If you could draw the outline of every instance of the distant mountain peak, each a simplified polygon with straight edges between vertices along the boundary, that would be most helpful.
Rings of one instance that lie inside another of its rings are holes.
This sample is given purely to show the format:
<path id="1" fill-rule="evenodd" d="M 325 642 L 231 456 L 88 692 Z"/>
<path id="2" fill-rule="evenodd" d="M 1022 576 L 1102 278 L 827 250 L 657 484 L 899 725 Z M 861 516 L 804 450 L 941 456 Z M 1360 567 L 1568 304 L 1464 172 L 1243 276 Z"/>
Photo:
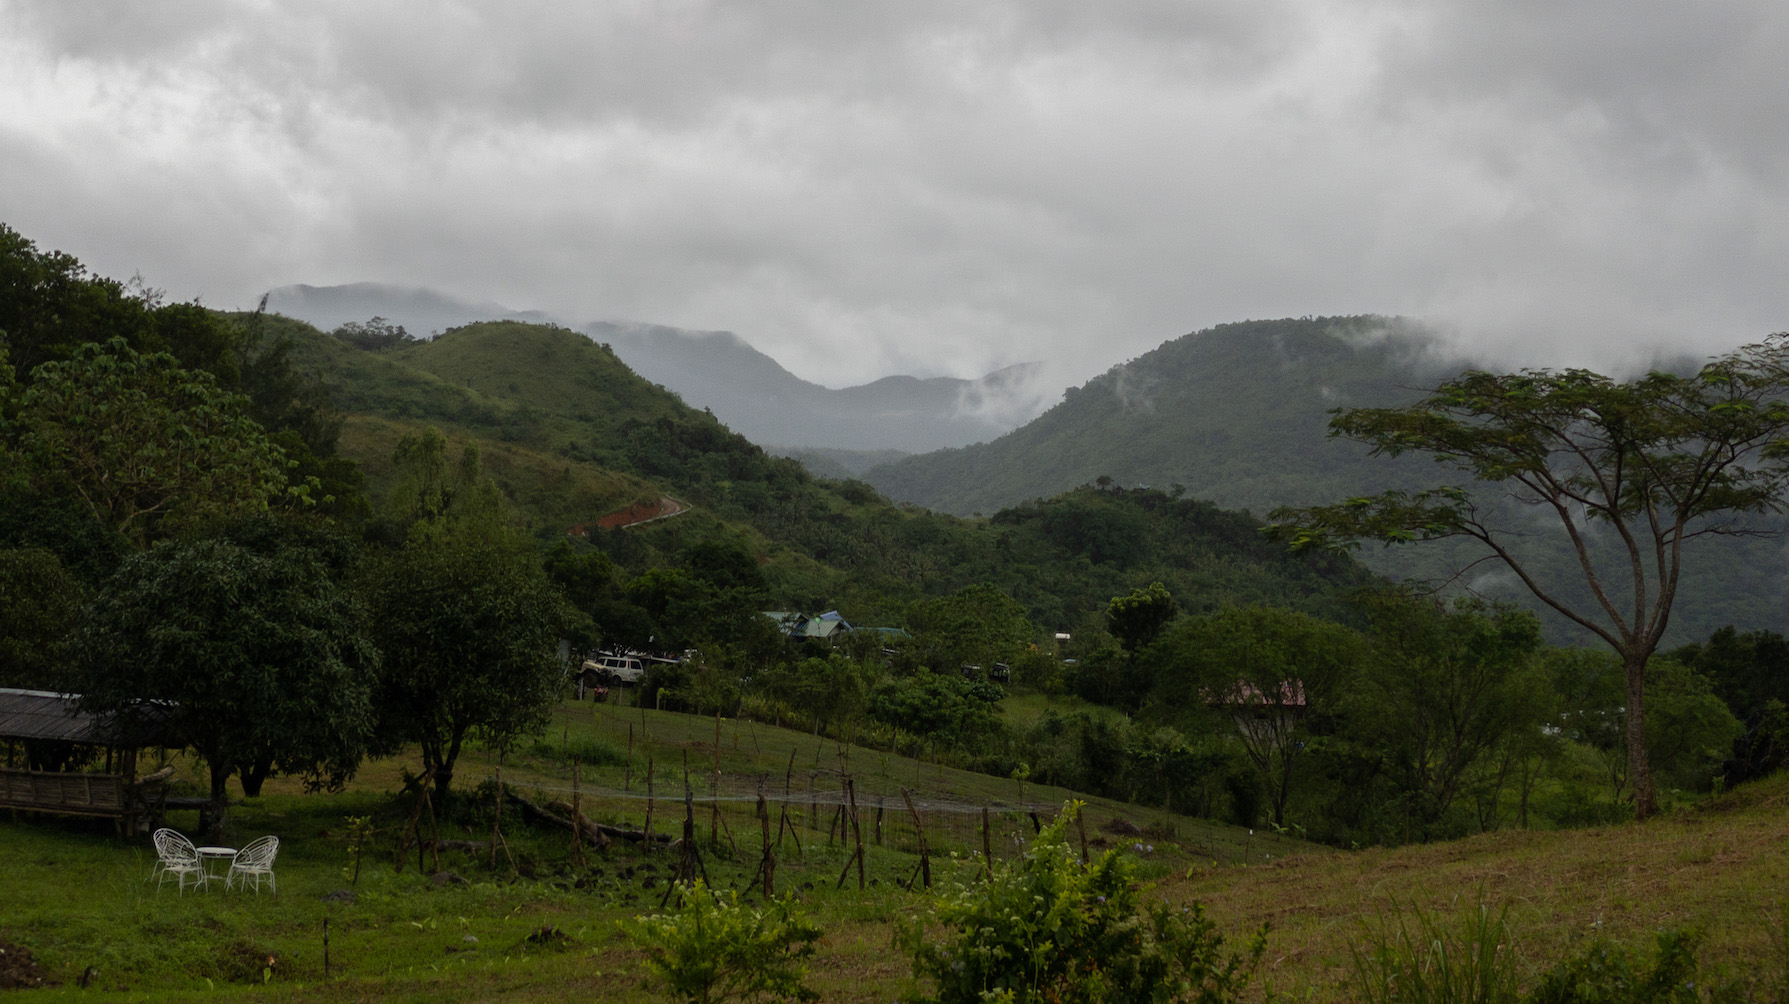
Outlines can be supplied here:
<path id="1" fill-rule="evenodd" d="M 941 377 L 890 376 L 862 385 L 834 389 L 801 379 L 737 334 L 723 330 L 696 331 L 637 321 L 601 321 L 578 326 L 585 335 L 607 344 L 634 372 L 678 394 L 688 405 L 711 410 L 717 418 L 755 442 L 840 450 L 921 452 L 993 439 L 1039 414 L 1050 403 L 1041 385 L 1041 367 L 1033 362 L 1008 366 L 975 380 Z M 327 330 L 379 316 L 421 338 L 475 321 L 502 320 L 565 324 L 565 320 L 540 311 L 513 309 L 494 302 L 473 302 L 423 288 L 364 282 L 333 286 L 289 285 L 269 292 L 269 309 Z"/>

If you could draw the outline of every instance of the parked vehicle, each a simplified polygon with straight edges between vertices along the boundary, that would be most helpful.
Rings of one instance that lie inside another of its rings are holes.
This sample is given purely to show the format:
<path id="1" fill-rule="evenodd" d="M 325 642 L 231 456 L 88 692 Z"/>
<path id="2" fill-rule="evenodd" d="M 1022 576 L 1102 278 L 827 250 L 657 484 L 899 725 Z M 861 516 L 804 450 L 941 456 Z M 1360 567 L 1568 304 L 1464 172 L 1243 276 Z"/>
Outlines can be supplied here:
<path id="1" fill-rule="evenodd" d="M 581 668 L 583 673 L 603 683 L 627 685 L 637 684 L 645 675 L 645 668 L 641 659 L 631 656 L 604 655 L 596 658 L 585 660 Z"/>

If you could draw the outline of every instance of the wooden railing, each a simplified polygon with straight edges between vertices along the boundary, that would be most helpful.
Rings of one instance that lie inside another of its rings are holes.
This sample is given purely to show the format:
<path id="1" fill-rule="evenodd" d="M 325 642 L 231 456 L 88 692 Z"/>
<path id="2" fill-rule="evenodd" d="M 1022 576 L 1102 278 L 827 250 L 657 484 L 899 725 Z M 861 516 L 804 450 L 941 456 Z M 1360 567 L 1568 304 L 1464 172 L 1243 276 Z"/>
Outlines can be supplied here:
<path id="1" fill-rule="evenodd" d="M 129 791 L 124 778 L 113 774 L 48 772 L 0 768 L 0 807 L 119 818 L 126 816 L 130 809 Z"/>

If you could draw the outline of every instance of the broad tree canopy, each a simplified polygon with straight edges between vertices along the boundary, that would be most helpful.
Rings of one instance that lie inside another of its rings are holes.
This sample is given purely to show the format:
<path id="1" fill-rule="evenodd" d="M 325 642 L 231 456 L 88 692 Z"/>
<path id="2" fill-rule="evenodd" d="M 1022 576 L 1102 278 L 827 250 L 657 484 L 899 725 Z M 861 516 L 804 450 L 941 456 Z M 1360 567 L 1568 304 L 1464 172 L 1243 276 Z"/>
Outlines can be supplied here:
<path id="1" fill-rule="evenodd" d="M 1749 516 L 1781 512 L 1789 479 L 1785 442 L 1789 428 L 1789 334 L 1775 336 L 1716 359 L 1691 376 L 1655 372 L 1627 383 L 1584 370 L 1527 370 L 1512 374 L 1465 372 L 1409 407 L 1337 411 L 1330 434 L 1367 443 L 1375 455 L 1427 453 L 1467 478 L 1413 492 L 1393 491 L 1325 506 L 1277 511 L 1275 529 L 1299 547 L 1352 546 L 1363 537 L 1395 542 L 1464 537 L 1483 545 L 1487 559 L 1502 562 L 1542 602 L 1605 641 L 1622 657 L 1627 683 L 1627 745 L 1637 814 L 1644 818 L 1656 809 L 1643 733 L 1645 664 L 1664 636 L 1676 596 L 1686 543 L 1711 534 L 1759 532 Z M 1521 546 L 1538 512 L 1559 528 L 1577 567 L 1571 582 L 1549 580 Z"/>
<path id="2" fill-rule="evenodd" d="M 262 760 L 283 771 L 305 775 L 316 786 L 337 787 L 353 774 L 366 750 L 374 724 L 372 699 L 380 660 L 364 628 L 365 610 L 344 582 L 354 546 L 330 530 L 289 516 L 262 515 L 235 523 L 218 535 L 181 543 L 164 543 L 126 560 L 91 608 L 78 636 L 75 685 L 88 709 L 130 716 L 146 700 L 166 701 L 175 709 L 172 724 L 178 736 L 205 759 L 211 773 L 212 834 L 222 835 L 227 777 Z"/>

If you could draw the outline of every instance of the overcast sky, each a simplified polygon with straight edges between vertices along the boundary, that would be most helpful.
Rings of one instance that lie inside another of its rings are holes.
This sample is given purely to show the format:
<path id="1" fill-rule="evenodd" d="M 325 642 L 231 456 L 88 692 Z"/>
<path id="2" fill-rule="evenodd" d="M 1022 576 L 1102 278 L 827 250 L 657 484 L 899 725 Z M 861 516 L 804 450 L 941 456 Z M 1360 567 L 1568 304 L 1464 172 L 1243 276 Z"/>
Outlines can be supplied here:
<path id="1" fill-rule="evenodd" d="M 1350 2 L 1346 0 L 891 2 L 297 3 L 80 4 L 0 0 L 0 221 L 111 276 L 139 273 L 173 297 L 238 307 L 272 286 L 380 280 L 585 319 L 639 320 L 737 332 L 800 375 L 835 385 L 900 372 L 970 376 L 1019 360 L 1046 360 L 1063 382 L 1076 382 L 1186 331 L 1243 318 L 1370 312 L 1417 315 L 1507 362 L 1618 367 L 1666 348 L 1710 353 L 1789 326 L 1789 5 L 1778 2 Z"/>

